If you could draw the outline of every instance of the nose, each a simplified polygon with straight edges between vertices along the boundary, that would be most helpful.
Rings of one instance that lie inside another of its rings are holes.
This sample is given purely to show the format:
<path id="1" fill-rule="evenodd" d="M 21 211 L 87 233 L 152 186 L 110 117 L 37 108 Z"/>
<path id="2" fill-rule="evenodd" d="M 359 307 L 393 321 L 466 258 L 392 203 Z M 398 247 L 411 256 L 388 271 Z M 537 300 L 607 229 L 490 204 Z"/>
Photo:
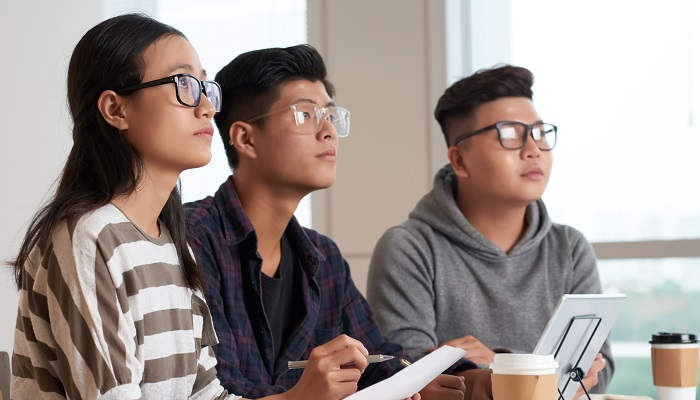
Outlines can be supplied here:
<path id="1" fill-rule="evenodd" d="M 323 141 L 336 140 L 337 138 L 337 132 L 335 126 L 327 119 L 325 114 L 322 115 L 321 124 L 318 134 L 318 138 Z"/>
<path id="2" fill-rule="evenodd" d="M 541 156 L 542 150 L 540 150 L 532 136 L 531 131 L 527 132 L 526 140 L 524 146 L 521 150 L 521 157 L 526 158 L 538 158 Z"/>
<path id="3" fill-rule="evenodd" d="M 195 112 L 198 118 L 203 118 L 212 119 L 216 111 L 214 105 L 206 95 L 202 92 L 200 99 L 199 105 L 195 108 Z"/>

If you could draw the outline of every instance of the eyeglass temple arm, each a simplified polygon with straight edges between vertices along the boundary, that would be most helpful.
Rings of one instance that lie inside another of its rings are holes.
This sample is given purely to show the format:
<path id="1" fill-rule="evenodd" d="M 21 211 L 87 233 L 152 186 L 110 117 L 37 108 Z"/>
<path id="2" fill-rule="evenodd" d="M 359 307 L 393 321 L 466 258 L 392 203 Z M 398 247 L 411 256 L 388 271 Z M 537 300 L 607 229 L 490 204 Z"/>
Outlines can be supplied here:
<path id="1" fill-rule="evenodd" d="M 125 93 L 133 91 L 144 88 L 156 86 L 161 85 L 165 83 L 175 82 L 176 75 L 168 77 L 144 83 L 139 84 L 116 90 L 114 92 L 121 93 Z"/>
<path id="2" fill-rule="evenodd" d="M 294 111 L 295 110 L 291 107 L 295 107 L 293 105 L 286 108 L 268 112 L 254 117 L 246 120 L 246 122 L 251 123 L 259 120 L 274 114 L 286 111 L 290 109 Z"/>
<path id="3" fill-rule="evenodd" d="M 486 127 L 480 129 L 476 131 L 471 132 L 458 136 L 455 140 L 453 144 L 454 147 L 462 141 L 470 137 L 483 132 L 493 129 L 497 127 L 497 124 L 493 124 Z"/>

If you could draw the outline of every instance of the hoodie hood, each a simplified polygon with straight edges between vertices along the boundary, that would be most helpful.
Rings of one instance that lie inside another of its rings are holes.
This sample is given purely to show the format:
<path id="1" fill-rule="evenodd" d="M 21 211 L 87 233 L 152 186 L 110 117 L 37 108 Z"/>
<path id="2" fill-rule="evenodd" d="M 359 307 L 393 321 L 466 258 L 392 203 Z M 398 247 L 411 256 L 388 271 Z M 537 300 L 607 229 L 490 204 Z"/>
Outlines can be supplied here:
<path id="1" fill-rule="evenodd" d="M 434 230 L 448 238 L 454 245 L 487 259 L 515 257 L 525 254 L 536 248 L 550 230 L 551 223 L 544 204 L 541 200 L 533 201 L 526 210 L 526 232 L 520 240 L 508 254 L 503 251 L 474 228 L 464 216 L 458 206 L 455 197 L 457 186 L 457 178 L 450 164 L 448 164 L 439 170 L 434 179 L 433 190 L 424 196 L 409 215 L 409 220 L 416 220 L 428 225 Z"/>

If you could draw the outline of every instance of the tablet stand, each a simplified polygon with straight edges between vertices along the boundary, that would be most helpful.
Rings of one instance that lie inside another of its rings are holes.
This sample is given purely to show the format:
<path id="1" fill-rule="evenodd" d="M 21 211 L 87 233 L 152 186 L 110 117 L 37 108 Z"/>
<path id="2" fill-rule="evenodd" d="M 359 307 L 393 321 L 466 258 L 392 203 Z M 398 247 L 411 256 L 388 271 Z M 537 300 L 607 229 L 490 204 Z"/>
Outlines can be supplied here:
<path id="1" fill-rule="evenodd" d="M 590 315 L 586 315 L 576 316 L 572 318 L 567 327 L 554 355 L 554 358 L 556 358 L 571 329 L 571 328 L 576 320 L 596 320 L 597 322 L 582 351 L 572 368 L 568 372 L 569 378 L 564 386 L 563 390 L 559 388 L 557 388 L 559 395 L 558 400 L 565 400 L 563 396 L 563 391 L 565 391 L 571 381 L 578 382 L 583 390 L 587 399 L 591 400 L 591 398 L 582 382 L 585 374 L 579 366 L 581 360 L 592 340 L 602 321 L 602 318 L 594 314 Z"/>

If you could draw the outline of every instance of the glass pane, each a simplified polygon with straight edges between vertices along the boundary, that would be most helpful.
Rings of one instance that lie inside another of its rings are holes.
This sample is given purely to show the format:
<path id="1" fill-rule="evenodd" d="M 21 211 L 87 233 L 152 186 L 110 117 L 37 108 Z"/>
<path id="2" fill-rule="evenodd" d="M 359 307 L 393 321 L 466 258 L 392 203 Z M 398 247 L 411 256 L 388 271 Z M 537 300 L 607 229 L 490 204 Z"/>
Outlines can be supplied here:
<path id="1" fill-rule="evenodd" d="M 604 289 L 607 293 L 626 293 L 629 297 L 614 326 L 612 336 L 613 342 L 612 347 L 616 362 L 616 371 L 608 393 L 647 395 L 657 397 L 652 383 L 649 339 L 652 334 L 659 331 L 686 332 L 700 334 L 700 258 L 672 259 L 642 260 L 608 260 L 599 262 L 599 269 Z"/>
<path id="2" fill-rule="evenodd" d="M 585 233 L 589 240 L 600 241 L 691 238 L 700 236 L 700 159 L 697 155 L 700 147 L 700 4 L 689 0 L 671 0 L 663 2 L 613 1 L 564 2 L 556 0 L 511 0 L 511 59 L 506 61 L 529 68 L 535 75 L 535 103 L 541 117 L 559 127 L 558 143 L 554 153 L 554 169 L 545 197 L 550 213 L 555 221 L 572 225 Z"/>

